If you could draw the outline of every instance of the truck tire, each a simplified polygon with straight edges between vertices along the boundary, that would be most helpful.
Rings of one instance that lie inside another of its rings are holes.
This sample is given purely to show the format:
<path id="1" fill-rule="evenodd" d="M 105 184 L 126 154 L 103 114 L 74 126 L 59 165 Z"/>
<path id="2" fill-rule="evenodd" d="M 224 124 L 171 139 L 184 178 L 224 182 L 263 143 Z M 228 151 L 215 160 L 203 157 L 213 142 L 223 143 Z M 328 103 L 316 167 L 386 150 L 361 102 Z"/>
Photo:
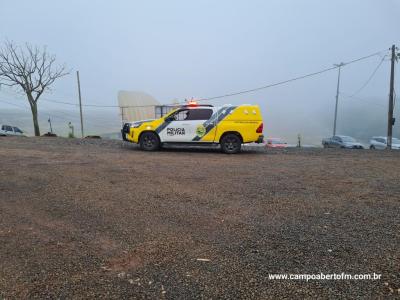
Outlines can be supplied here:
<path id="1" fill-rule="evenodd" d="M 140 136 L 139 145 L 140 143 L 140 148 L 145 151 L 154 151 L 159 149 L 160 145 L 160 141 L 158 135 L 153 132 L 145 132 Z"/>
<path id="2" fill-rule="evenodd" d="M 235 154 L 240 152 L 241 148 L 241 140 L 239 136 L 235 134 L 226 134 L 221 140 L 220 144 L 221 144 L 221 151 L 227 154 Z"/>

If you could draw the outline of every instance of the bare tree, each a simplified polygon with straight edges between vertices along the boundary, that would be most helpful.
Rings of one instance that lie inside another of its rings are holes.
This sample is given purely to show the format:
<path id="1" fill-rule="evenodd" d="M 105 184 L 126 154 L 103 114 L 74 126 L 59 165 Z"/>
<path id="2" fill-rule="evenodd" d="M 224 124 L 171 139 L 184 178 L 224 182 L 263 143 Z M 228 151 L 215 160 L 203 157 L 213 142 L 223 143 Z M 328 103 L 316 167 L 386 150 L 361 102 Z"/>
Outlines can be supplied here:
<path id="1" fill-rule="evenodd" d="M 11 42 L 5 42 L 3 47 L 0 50 L 0 83 L 7 86 L 18 86 L 26 95 L 31 109 L 35 135 L 40 137 L 40 131 L 38 121 L 38 114 L 37 103 L 40 97 L 45 91 L 49 89 L 56 79 L 68 74 L 65 70 L 65 66 L 53 66 L 56 59 L 54 55 L 48 54 L 46 48 L 39 49 L 28 44 L 23 47 L 19 47 Z"/>

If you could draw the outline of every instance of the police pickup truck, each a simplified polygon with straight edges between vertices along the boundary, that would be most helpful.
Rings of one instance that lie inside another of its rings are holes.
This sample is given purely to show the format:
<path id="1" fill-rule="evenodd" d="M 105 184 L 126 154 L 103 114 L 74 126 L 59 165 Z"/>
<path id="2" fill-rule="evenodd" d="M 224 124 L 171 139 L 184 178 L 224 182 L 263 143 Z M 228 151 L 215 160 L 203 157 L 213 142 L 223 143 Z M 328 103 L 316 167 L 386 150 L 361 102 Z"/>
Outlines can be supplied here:
<path id="1" fill-rule="evenodd" d="M 219 107 L 214 107 L 210 105 L 199 105 L 195 103 L 182 106 L 172 111 L 165 116 L 155 120 L 147 120 L 125 123 L 122 130 L 122 135 L 124 140 L 134 143 L 138 143 L 143 150 L 152 151 L 159 149 L 161 146 L 169 144 L 182 145 L 221 145 L 221 150 L 225 153 L 232 154 L 240 152 L 242 144 L 255 142 L 258 143 L 263 143 L 263 122 L 260 108 L 256 105 L 227 105 Z"/>

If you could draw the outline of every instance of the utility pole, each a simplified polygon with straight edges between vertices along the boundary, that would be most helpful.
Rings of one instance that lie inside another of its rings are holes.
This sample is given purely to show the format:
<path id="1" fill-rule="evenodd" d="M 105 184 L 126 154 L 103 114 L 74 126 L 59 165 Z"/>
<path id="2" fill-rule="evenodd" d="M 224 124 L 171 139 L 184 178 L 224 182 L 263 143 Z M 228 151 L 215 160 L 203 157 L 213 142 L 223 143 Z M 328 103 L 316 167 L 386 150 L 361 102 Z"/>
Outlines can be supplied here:
<path id="1" fill-rule="evenodd" d="M 338 103 L 340 87 L 340 83 L 341 67 L 345 65 L 343 62 L 339 64 L 335 64 L 334 66 L 338 67 L 338 74 L 337 85 L 336 102 L 335 108 L 334 121 L 333 132 L 333 136 L 337 135 L 336 134 L 337 121 L 337 117 Z"/>
<path id="2" fill-rule="evenodd" d="M 80 114 L 81 130 L 81 134 L 82 138 L 84 138 L 84 134 L 83 121 L 82 106 L 81 95 L 80 80 L 79 75 L 79 71 L 77 71 L 77 78 L 78 90 L 79 98 Z"/>
<path id="3" fill-rule="evenodd" d="M 387 149 L 391 149 L 392 147 L 392 129 L 395 121 L 393 117 L 394 99 L 394 71 L 396 56 L 396 49 L 395 45 L 392 45 L 391 50 L 391 64 L 390 85 L 389 102 L 388 113 L 388 117 L 387 138 Z"/>

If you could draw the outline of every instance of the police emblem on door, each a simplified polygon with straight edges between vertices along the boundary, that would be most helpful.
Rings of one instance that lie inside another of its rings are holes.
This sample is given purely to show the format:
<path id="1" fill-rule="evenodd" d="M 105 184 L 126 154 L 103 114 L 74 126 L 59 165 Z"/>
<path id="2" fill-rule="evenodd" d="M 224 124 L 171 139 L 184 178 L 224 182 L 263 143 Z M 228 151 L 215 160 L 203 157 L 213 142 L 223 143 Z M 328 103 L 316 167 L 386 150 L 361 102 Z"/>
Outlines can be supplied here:
<path id="1" fill-rule="evenodd" d="M 197 126 L 196 131 L 196 135 L 200 137 L 204 136 L 206 132 L 206 128 L 201 124 Z"/>

